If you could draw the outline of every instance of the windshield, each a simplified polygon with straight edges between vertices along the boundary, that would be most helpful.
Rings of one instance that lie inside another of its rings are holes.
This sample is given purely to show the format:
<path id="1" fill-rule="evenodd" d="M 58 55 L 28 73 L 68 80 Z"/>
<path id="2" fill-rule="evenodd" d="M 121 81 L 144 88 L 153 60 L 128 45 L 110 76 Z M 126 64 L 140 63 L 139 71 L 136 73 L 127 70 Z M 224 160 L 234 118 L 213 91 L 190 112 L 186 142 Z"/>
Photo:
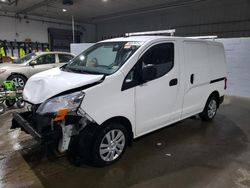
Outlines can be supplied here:
<path id="1" fill-rule="evenodd" d="M 25 63 L 29 61 L 35 57 L 37 55 L 35 53 L 31 53 L 18 59 L 13 62 L 15 64 L 20 64 Z"/>
<path id="2" fill-rule="evenodd" d="M 69 62 L 69 64 L 65 65 L 62 69 L 62 70 L 72 72 L 84 73 L 93 74 L 101 74 L 110 75 L 117 71 L 135 52 L 141 45 L 141 43 L 139 42 L 102 42 L 104 43 L 99 43 L 91 47 Z"/>

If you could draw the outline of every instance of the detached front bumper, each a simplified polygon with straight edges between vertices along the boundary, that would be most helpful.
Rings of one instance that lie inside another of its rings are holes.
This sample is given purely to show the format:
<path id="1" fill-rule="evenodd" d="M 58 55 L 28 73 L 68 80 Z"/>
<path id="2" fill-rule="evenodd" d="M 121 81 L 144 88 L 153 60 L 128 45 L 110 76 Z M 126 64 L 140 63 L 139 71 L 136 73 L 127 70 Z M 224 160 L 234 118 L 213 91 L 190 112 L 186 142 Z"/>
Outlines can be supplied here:
<path id="1" fill-rule="evenodd" d="M 41 143 L 46 143 L 44 144 L 53 143 L 57 143 L 62 137 L 62 131 L 60 126 L 53 125 L 53 127 L 52 127 L 50 118 L 48 117 L 40 117 L 37 115 L 33 115 L 32 112 L 25 112 L 23 113 L 13 113 L 13 116 L 11 129 L 21 128 L 24 131 L 29 134 L 36 140 Z"/>
<path id="2" fill-rule="evenodd" d="M 41 141 L 42 137 L 42 135 L 35 130 L 34 129 L 29 122 L 24 119 L 25 117 L 21 116 L 26 114 L 22 114 L 22 115 L 17 113 L 13 113 L 12 127 L 11 127 L 12 129 L 16 128 L 20 128 L 22 129 L 26 132 L 33 136 L 36 140 Z"/>

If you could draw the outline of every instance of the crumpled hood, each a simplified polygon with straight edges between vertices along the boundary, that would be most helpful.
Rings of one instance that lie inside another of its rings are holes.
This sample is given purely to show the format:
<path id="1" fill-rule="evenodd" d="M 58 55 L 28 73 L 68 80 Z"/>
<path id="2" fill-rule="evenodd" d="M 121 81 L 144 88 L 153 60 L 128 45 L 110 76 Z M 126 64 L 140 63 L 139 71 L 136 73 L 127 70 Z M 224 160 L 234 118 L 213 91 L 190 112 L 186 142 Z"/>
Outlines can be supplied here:
<path id="1" fill-rule="evenodd" d="M 36 74 L 29 79 L 26 84 L 23 93 L 23 99 L 33 104 L 39 104 L 56 95 L 66 91 L 80 87 L 100 81 L 103 77 L 105 75 L 99 75 L 81 74 L 73 73 L 62 71 L 58 68 L 54 68 L 47 71 L 46 71 Z"/>

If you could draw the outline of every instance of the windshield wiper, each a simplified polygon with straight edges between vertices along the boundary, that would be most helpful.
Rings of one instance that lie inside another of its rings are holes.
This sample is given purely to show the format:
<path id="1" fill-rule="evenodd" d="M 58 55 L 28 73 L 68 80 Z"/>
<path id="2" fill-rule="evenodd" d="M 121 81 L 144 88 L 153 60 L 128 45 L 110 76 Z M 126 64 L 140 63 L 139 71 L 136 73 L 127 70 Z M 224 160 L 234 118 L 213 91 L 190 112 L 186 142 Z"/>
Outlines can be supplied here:
<path id="1" fill-rule="evenodd" d="M 84 74 L 89 74 L 98 75 L 103 74 L 105 73 L 100 73 L 92 71 L 86 70 L 76 69 L 65 66 L 63 66 L 62 65 L 61 70 L 69 72 L 77 73 Z"/>
<path id="2" fill-rule="evenodd" d="M 67 67 L 68 66 L 65 66 L 61 67 L 61 70 L 68 72 L 75 72 L 75 70 Z"/>

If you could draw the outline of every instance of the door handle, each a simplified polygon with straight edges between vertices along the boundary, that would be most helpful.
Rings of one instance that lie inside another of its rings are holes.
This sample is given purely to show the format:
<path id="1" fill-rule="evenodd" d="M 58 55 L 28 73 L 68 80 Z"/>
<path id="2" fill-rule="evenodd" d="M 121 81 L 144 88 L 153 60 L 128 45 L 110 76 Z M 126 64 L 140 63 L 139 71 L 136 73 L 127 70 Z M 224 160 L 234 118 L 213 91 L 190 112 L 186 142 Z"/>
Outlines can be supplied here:
<path id="1" fill-rule="evenodd" d="M 178 79 L 176 78 L 174 79 L 173 79 L 169 82 L 169 86 L 174 86 L 178 84 Z"/>
<path id="2" fill-rule="evenodd" d="M 194 82 L 194 74 L 191 74 L 190 79 L 190 83 L 193 84 Z"/>

